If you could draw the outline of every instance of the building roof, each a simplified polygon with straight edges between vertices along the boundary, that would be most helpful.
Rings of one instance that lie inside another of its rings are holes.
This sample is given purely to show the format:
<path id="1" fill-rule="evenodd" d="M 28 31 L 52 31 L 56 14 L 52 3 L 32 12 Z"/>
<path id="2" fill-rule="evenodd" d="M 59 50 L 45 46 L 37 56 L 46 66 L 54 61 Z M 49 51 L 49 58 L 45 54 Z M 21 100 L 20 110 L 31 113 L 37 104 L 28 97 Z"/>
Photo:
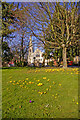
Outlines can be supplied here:
<path id="1" fill-rule="evenodd" d="M 35 53 L 39 52 L 40 53 L 44 53 L 42 52 L 41 52 L 42 51 L 38 48 L 33 52 Z"/>

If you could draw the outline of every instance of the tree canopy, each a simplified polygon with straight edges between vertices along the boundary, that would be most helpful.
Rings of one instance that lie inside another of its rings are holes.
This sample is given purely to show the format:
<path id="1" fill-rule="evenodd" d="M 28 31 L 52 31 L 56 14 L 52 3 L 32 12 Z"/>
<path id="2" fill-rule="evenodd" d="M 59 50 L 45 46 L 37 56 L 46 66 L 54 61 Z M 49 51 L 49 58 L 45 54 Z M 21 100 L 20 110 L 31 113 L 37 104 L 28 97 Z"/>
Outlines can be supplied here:
<path id="1" fill-rule="evenodd" d="M 12 4 L 14 3 L 10 4 L 6 2 L 2 2 L 2 43 L 3 41 L 3 37 L 9 37 L 9 33 L 10 35 L 13 31 L 14 33 L 14 29 L 9 28 L 11 25 L 12 24 L 14 23 L 14 18 L 15 20 L 14 16 L 12 8 L 13 10 L 14 8 L 14 4 Z"/>
<path id="2" fill-rule="evenodd" d="M 79 28 L 80 30 L 79 25 L 79 7 L 78 3 L 73 2 L 67 3 L 63 2 L 62 6 L 59 2 L 57 3 L 46 3 L 43 2 L 39 3 L 34 3 L 32 7 L 31 6 L 29 3 L 29 9 L 27 10 L 30 14 L 31 16 L 31 20 L 33 24 L 30 24 L 29 28 L 30 28 L 33 34 L 34 35 L 40 39 L 38 40 L 40 40 L 45 44 L 50 44 L 52 47 L 57 48 L 62 48 L 63 50 L 63 66 L 66 67 L 67 67 L 66 54 L 66 50 L 69 46 L 73 46 L 78 45 L 79 41 Z M 33 25 L 34 23 L 34 27 Z"/>
<path id="3" fill-rule="evenodd" d="M 30 35 L 30 34 L 34 36 L 40 41 L 44 44 L 44 48 L 45 50 L 51 48 L 60 49 L 64 52 L 62 52 L 63 60 L 63 66 L 66 67 L 67 67 L 67 59 L 66 61 L 67 54 L 67 50 L 69 50 L 68 48 L 72 47 L 73 46 L 78 46 L 79 42 L 79 34 L 80 30 L 79 25 L 79 20 L 80 16 L 79 11 L 79 3 L 77 2 L 61 2 L 63 3 L 57 2 L 38 2 L 36 3 L 21 3 L 21 7 L 19 7 L 19 4 L 15 5 L 15 9 L 13 4 L 9 5 L 8 3 L 3 4 L 3 20 L 3 36 L 7 36 L 12 30 L 10 32 L 9 28 L 8 30 L 10 23 L 14 23 L 14 27 L 16 28 L 16 31 L 19 31 L 18 34 L 21 34 L 21 50 L 23 58 L 24 58 L 23 42 L 26 34 Z M 11 7 L 11 6 L 13 6 L 13 13 Z M 14 21 L 15 18 L 15 23 Z"/>

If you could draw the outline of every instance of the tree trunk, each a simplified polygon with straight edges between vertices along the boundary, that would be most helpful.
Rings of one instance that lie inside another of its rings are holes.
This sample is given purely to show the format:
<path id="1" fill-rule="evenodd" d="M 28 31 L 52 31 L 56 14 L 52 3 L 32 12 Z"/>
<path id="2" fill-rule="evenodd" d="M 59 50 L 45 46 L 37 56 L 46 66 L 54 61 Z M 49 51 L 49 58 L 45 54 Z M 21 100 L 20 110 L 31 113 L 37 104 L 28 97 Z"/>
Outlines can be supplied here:
<path id="1" fill-rule="evenodd" d="M 63 68 L 67 68 L 67 64 L 66 55 L 66 47 L 63 47 Z"/>
<path id="2" fill-rule="evenodd" d="M 23 37 L 22 35 L 21 47 L 22 59 L 23 62 L 24 60 L 24 55 L 23 44 Z"/>

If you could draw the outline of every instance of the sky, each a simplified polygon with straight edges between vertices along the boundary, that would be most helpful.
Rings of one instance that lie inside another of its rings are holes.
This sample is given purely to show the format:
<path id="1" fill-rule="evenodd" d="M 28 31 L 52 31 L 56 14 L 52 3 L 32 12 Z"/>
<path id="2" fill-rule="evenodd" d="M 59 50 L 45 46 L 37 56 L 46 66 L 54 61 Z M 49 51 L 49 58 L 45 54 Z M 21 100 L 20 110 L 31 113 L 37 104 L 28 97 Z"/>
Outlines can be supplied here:
<path id="1" fill-rule="evenodd" d="M 2 2 L 64 2 L 62 1 L 69 2 L 79 2 L 79 0 L 2 0 Z"/>

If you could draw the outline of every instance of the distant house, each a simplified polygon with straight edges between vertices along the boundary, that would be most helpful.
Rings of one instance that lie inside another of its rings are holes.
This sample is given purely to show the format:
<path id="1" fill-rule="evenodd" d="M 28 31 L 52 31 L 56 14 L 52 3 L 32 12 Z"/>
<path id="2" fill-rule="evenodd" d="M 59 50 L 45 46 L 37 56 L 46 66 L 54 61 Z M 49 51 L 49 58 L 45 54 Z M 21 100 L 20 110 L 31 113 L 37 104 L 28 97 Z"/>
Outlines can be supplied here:
<path id="1" fill-rule="evenodd" d="M 75 56 L 74 59 L 74 63 L 77 64 L 80 62 L 80 56 Z"/>

